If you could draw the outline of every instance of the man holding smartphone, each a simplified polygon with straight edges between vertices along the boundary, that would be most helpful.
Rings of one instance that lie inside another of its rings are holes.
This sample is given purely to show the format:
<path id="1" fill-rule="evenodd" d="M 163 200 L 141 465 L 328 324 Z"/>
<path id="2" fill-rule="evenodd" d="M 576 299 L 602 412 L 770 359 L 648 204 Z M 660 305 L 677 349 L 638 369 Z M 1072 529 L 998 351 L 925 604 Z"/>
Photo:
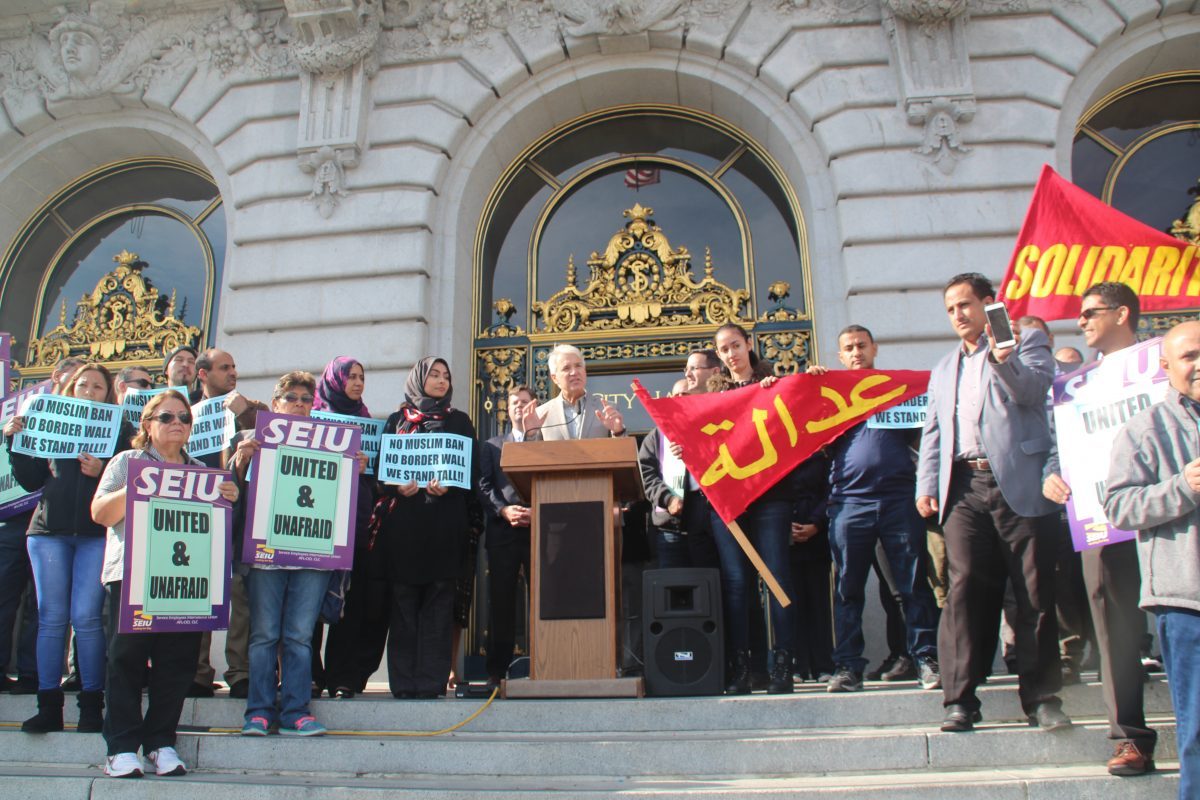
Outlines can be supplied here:
<path id="1" fill-rule="evenodd" d="M 998 347 L 986 322 L 984 307 L 994 301 L 995 292 L 989 280 L 976 272 L 951 277 L 944 289 L 944 307 L 961 344 L 938 362 L 930 376 L 928 414 L 921 445 L 917 482 L 917 509 L 924 517 L 934 517 L 943 524 L 951 580 L 938 640 L 945 710 L 942 731 L 970 731 L 981 718 L 976 688 L 993 659 L 1005 586 L 1011 579 L 1018 604 L 1016 639 L 1020 701 L 1030 723 L 1051 731 L 1071 725 L 1057 696 L 1061 683 L 1053 589 L 1055 505 L 1042 495 L 1040 482 L 1052 442 L 1044 404 L 1055 372 L 1046 334 L 1030 328 L 1009 347 Z"/>

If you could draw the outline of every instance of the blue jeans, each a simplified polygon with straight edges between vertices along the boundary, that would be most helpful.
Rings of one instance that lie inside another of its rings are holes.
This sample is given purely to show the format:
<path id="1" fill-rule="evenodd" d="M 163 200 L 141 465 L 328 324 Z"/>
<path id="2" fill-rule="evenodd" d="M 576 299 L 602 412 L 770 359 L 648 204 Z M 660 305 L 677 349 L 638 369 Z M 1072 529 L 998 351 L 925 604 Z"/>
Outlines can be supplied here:
<path id="1" fill-rule="evenodd" d="M 262 717 L 271 723 L 277 720 L 284 726 L 292 726 L 297 719 L 310 714 L 312 671 L 312 636 L 329 580 L 329 571 L 308 569 L 288 570 L 283 569 L 271 570 L 255 568 L 245 579 L 249 597 L 250 624 L 249 647 L 249 688 L 245 718 Z M 280 665 L 280 709 L 276 715 L 276 660 Z"/>
<path id="2" fill-rule="evenodd" d="M 1200 790 L 1200 612 L 1181 608 L 1160 606 L 1152 609 L 1156 615 L 1161 650 L 1165 665 L 1176 718 L 1176 739 L 1180 770 L 1179 799 L 1184 800 L 1195 798 Z"/>
<path id="3" fill-rule="evenodd" d="M 906 621 L 908 651 L 914 658 L 937 657 L 937 613 L 936 602 L 928 583 L 925 561 L 926 545 L 926 528 L 911 499 L 905 497 L 880 501 L 850 501 L 832 502 L 828 505 L 830 546 L 837 573 L 837 586 L 834 594 L 835 646 L 833 657 L 835 664 L 862 673 L 869 664 L 863 656 L 864 644 L 862 621 L 867 577 L 871 570 L 877 541 L 882 545 L 899 594 Z"/>
<path id="4" fill-rule="evenodd" d="M 713 535 L 720 560 L 722 589 L 726 614 L 727 642 L 732 651 L 750 650 L 749 615 L 758 604 L 753 601 L 757 583 L 757 574 L 751 562 L 719 516 L 713 511 L 712 516 Z M 791 540 L 792 504 L 787 502 L 758 501 L 736 520 L 764 562 L 786 593 L 791 594 L 789 547 Z M 776 649 L 793 651 L 795 633 L 791 606 L 784 609 L 772 595 L 770 601 L 770 613 Z"/>
<path id="5" fill-rule="evenodd" d="M 57 689 L 61 682 L 68 620 L 75 631 L 78 650 L 78 665 L 83 690 L 103 691 L 105 683 L 106 647 L 101 618 L 105 592 L 100 578 L 103 565 L 105 542 L 103 537 L 37 534 L 27 537 L 27 547 L 34 574 L 37 595 L 39 623 L 37 653 L 39 691 Z"/>

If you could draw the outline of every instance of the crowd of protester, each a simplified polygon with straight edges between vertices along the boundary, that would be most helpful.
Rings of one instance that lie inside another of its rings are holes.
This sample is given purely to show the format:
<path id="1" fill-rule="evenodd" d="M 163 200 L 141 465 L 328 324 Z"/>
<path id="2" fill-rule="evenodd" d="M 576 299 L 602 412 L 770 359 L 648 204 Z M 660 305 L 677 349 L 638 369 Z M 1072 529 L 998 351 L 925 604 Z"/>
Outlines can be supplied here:
<path id="1" fill-rule="evenodd" d="M 1078 367 L 1083 355 L 1069 347 L 1051 353 L 1051 333 L 1038 318 L 1022 318 L 1014 346 L 997 346 L 983 312 L 996 294 L 985 277 L 971 272 L 949 280 L 942 297 L 958 343 L 931 371 L 924 429 L 886 429 L 859 423 L 817 452 L 751 503 L 737 523 L 792 601 L 787 607 L 759 591 L 756 570 L 693 476 L 679 467 L 687 446 L 650 429 L 638 451 L 647 502 L 625 509 L 626 552 L 649 566 L 719 569 L 723 607 L 727 694 L 791 693 L 798 682 L 820 682 L 831 693 L 862 691 L 866 680 L 910 680 L 943 694 L 943 732 L 969 732 L 983 718 L 977 687 L 988 679 L 1000 645 L 1030 724 L 1051 731 L 1071 726 L 1058 694 L 1062 684 L 1078 682 L 1088 641 L 1098 657 L 1116 750 L 1107 766 L 1117 776 L 1152 771 L 1156 738 L 1142 711 L 1147 610 L 1153 611 L 1176 707 L 1184 797 L 1195 780 L 1197 733 L 1194 667 L 1200 599 L 1195 514 L 1200 488 L 1195 432 L 1200 414 L 1200 322 L 1179 326 L 1165 339 L 1163 357 L 1173 388 L 1168 400 L 1134 419 L 1118 439 L 1105 505 L 1117 525 L 1142 531 L 1140 540 L 1075 553 L 1061 508 L 1071 489 L 1061 477 L 1047 395 L 1055 375 Z M 531 508 L 499 467 L 506 442 L 627 436 L 621 411 L 587 390 L 587 367 L 578 348 L 559 344 L 548 356 L 556 397 L 541 403 L 526 385 L 508 390 L 509 431 L 479 442 L 470 417 L 452 405 L 453 381 L 447 360 L 425 357 L 410 370 L 402 404 L 385 421 L 385 434 L 454 433 L 474 441 L 470 489 L 429 484 L 386 485 L 360 473 L 353 563 L 340 618 L 321 620 L 330 571 L 234 563 L 225 678 L 231 697 L 246 699 L 243 736 L 323 734 L 310 703 L 317 696 L 354 698 L 386 659 L 389 689 L 397 699 L 437 698 L 453 687 L 457 646 L 472 600 L 477 546 L 482 535 L 489 573 L 486 666 L 490 688 L 506 678 L 517 652 L 520 574 L 529 575 Z M 67 629 L 74 630 L 80 731 L 104 732 L 110 776 L 139 776 L 147 767 L 164 776 L 187 771 L 173 745 L 185 696 L 212 696 L 216 688 L 208 633 L 120 634 L 115 623 L 122 579 L 126 478 L 130 458 L 223 467 L 231 473 L 220 494 L 233 503 L 234 552 L 240 554 L 258 411 L 307 416 L 313 409 L 366 418 L 364 366 L 349 356 L 332 360 L 319 378 L 299 370 L 280 377 L 268 405 L 240 395 L 232 354 L 184 347 L 168 355 L 162 369 L 170 389 L 147 402 L 136 430 L 126 423 L 113 458 L 35 458 L 10 452 L 23 418 L 14 416 L 4 427 L 14 475 L 24 489 L 43 491 L 35 511 L 2 522 L 0 545 L 5 594 L 0 599 L 0 627 L 10 632 L 28 575 L 36 586 L 36 618 L 25 619 L 26 636 L 15 683 L 37 692 L 37 713 L 22 726 L 30 734 L 62 730 Z M 778 379 L 743 328 L 730 322 L 716 332 L 712 348 L 691 353 L 673 394 L 766 390 Z M 1139 301 L 1124 284 L 1104 283 L 1085 291 L 1079 324 L 1089 346 L 1103 358 L 1134 344 Z M 114 377 L 101 364 L 73 362 L 56 369 L 53 392 L 101 402 L 117 403 L 125 390 L 151 387 L 151 373 L 131 366 Z M 221 396 L 239 431 L 223 452 L 195 459 L 186 453 L 194 403 Z M 868 577 L 874 571 L 887 621 L 887 659 L 869 672 L 863 623 Z M 838 337 L 838 360 L 846 370 L 875 369 L 879 346 L 866 326 L 850 325 Z M 641 656 L 631 624 L 621 666 L 636 673 Z M 639 571 L 626 564 L 625 595 L 636 599 Z M 10 546 L 24 532 L 26 548 Z"/>

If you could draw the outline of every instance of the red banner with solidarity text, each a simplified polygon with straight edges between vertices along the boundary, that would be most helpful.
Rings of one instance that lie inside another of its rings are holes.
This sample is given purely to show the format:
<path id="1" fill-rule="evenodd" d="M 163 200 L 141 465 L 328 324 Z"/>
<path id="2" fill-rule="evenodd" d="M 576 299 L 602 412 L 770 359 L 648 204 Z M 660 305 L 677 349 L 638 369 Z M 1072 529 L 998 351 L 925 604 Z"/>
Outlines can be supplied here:
<path id="1" fill-rule="evenodd" d="M 683 444 L 682 461 L 700 485 L 713 507 L 727 524 L 733 521 L 755 500 L 825 444 L 876 413 L 926 392 L 930 372 L 924 371 L 837 370 L 820 375 L 793 375 L 782 378 L 766 390 L 757 383 L 734 391 L 653 399 L 637 380 L 632 386 L 653 420 L 669 440 Z"/>
<path id="2" fill-rule="evenodd" d="M 1049 165 L 1043 167 L 998 297 L 1014 319 L 1031 314 L 1047 320 L 1075 319 L 1081 310 L 1080 295 L 1096 283 L 1117 280 L 1130 286 L 1139 297 L 1141 312 L 1200 307 L 1200 261 L 1196 246 L 1154 229 L 1113 208 L 1058 175 Z"/>

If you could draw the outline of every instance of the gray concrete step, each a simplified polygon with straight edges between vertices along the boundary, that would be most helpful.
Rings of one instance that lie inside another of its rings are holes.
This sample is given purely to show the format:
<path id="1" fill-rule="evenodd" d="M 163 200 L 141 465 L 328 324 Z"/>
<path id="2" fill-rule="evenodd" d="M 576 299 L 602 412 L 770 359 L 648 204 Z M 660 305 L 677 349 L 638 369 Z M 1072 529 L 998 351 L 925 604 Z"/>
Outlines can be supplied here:
<path id="1" fill-rule="evenodd" d="M 497 700 L 465 727 L 470 731 L 538 732 L 755 730 L 854 727 L 889 725 L 933 726 L 943 715 L 941 691 L 921 691 L 914 682 L 894 684 L 875 682 L 859 693 L 829 694 L 816 684 L 802 684 L 794 695 L 770 696 L 761 693 L 738 697 L 686 698 L 646 698 L 638 700 Z M 375 690 L 348 700 L 318 700 L 312 710 L 328 728 L 364 731 L 436 731 L 458 724 L 480 708 L 483 699 L 395 700 L 385 691 Z M 241 728 L 245 703 L 221 693 L 216 698 L 186 701 L 180 724 L 207 728 Z M 1023 721 L 1014 678 L 1004 676 L 979 689 L 985 718 L 989 721 Z M 1065 687 L 1061 694 L 1064 710 L 1074 718 L 1102 717 L 1106 714 L 1098 682 Z M 37 705 L 34 697 L 0 695 L 0 722 L 18 722 L 33 714 Z M 1146 684 L 1145 707 L 1148 714 L 1172 714 L 1168 685 L 1159 677 Z M 70 722 L 78 718 L 73 696 L 68 695 L 66 715 Z"/>
<path id="2" fill-rule="evenodd" d="M 1178 764 L 1161 762 L 1159 772 L 1140 777 L 1121 779 L 1108 776 L 1101 766 L 1040 767 L 923 773 L 804 774 L 783 777 L 671 778 L 591 778 L 566 775 L 531 778 L 405 775 L 315 776 L 194 771 L 185 777 L 122 780 L 103 778 L 98 768 L 67 768 L 56 770 L 52 778 L 37 768 L 0 766 L 0 792 L 5 797 L 26 800 L 208 800 L 227 797 L 242 800 L 315 800 L 333 797 L 339 800 L 388 800 L 399 796 L 430 800 L 484 800 L 492 798 L 543 800 L 593 800 L 616 797 L 656 800 L 732 800 L 736 798 L 767 798 L 771 800 L 1042 800 L 1093 800 L 1117 796 L 1125 800 L 1164 800 L 1178 795 Z"/>
<path id="3" fill-rule="evenodd" d="M 333 732 L 329 736 L 305 740 L 276 736 L 253 740 L 239 736 L 244 703 L 225 697 L 186 701 L 177 750 L 194 773 L 182 780 L 113 781 L 100 775 L 104 745 L 100 735 L 69 732 L 37 736 L 20 733 L 19 721 L 33 712 L 33 697 L 0 696 L 0 798 L 131 798 L 169 796 L 173 800 L 213 800 L 214 793 L 236 793 L 237 800 L 290 800 L 319 796 L 372 800 L 403 793 L 423 799 L 474 800 L 495 796 L 590 800 L 614 795 L 664 800 L 747 797 L 938 799 L 1173 797 L 1178 779 L 1171 771 L 1124 781 L 1107 776 L 1102 766 L 1112 750 L 1098 684 L 1069 687 L 1063 692 L 1064 707 L 1078 724 L 1072 729 L 1049 734 L 1024 723 L 1012 678 L 998 678 L 981 690 L 985 721 L 969 734 L 940 733 L 941 695 L 909 685 L 871 684 L 863 693 L 830 695 L 810 684 L 791 696 L 602 700 L 468 700 L 398 701 L 383 693 L 369 693 L 351 700 L 317 700 L 314 711 Z M 1146 709 L 1161 738 L 1156 754 L 1163 768 L 1176 758 L 1174 723 L 1166 683 L 1158 679 L 1147 684 Z M 474 716 L 464 726 L 443 735 L 429 735 Z"/>
<path id="4" fill-rule="evenodd" d="M 968 734 L 945 734 L 932 725 L 762 730 L 553 733 L 458 732 L 437 737 L 412 737 L 396 734 L 345 731 L 314 739 L 274 736 L 252 740 L 232 733 L 181 733 L 176 749 L 188 765 L 202 770 L 286 771 L 524 776 L 565 774 L 603 776 L 735 775 L 776 775 L 876 771 L 1005 768 L 1100 763 L 1110 754 L 1106 722 L 1092 718 L 1068 730 L 1049 733 L 1018 723 L 993 723 Z M 68 732 L 33 737 L 11 729 L 0 734 L 0 763 L 30 765 L 39 763 L 84 766 L 100 762 L 104 747 L 99 735 Z M 1161 736 L 1156 754 L 1165 759 L 1175 758 L 1174 723 L 1169 717 L 1151 720 Z"/>

